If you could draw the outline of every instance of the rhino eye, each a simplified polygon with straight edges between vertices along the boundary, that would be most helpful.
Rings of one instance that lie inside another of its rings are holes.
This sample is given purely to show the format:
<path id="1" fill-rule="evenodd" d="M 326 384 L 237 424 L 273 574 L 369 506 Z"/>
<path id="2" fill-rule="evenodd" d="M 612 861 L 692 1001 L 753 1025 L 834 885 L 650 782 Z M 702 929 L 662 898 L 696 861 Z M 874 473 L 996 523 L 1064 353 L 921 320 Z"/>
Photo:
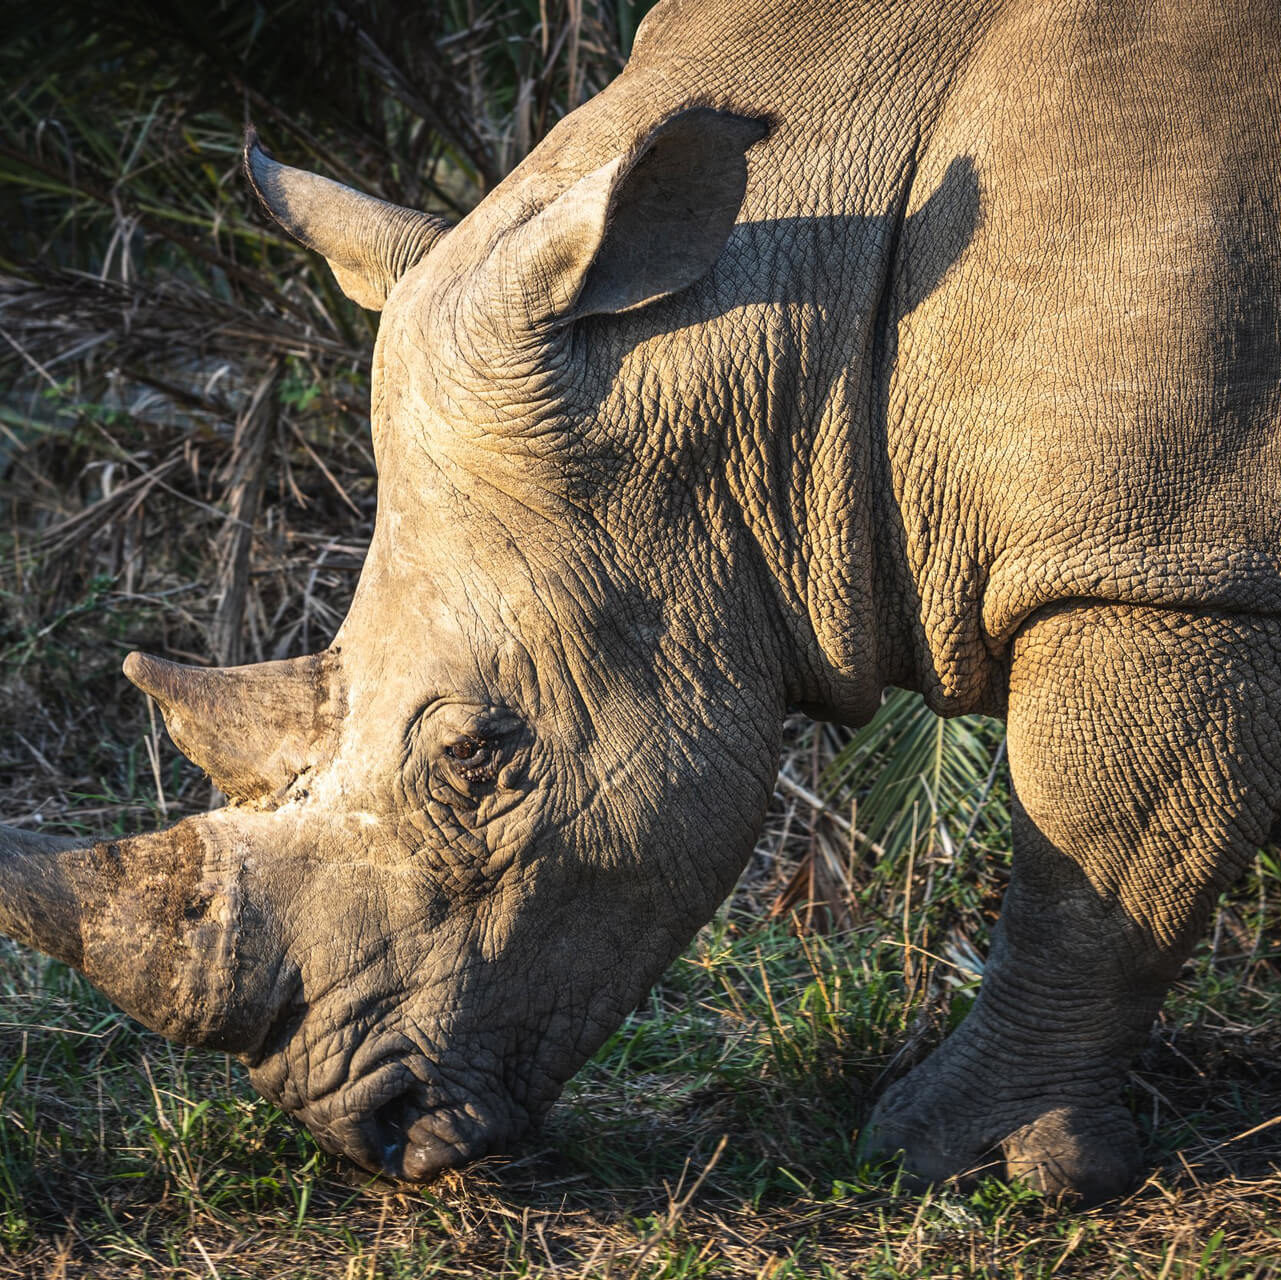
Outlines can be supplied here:
<path id="1" fill-rule="evenodd" d="M 487 783 L 493 781 L 497 773 L 500 754 L 496 743 L 489 738 L 466 734 L 445 746 L 445 753 L 452 766 L 452 771 L 460 782 L 467 784 Z"/>
<path id="2" fill-rule="evenodd" d="M 522 720 L 506 708 L 455 706 L 446 705 L 440 718 L 420 720 L 419 724 L 430 736 L 424 745 L 430 762 L 428 768 L 430 793 L 438 801 L 456 808 L 475 808 L 483 798 L 493 794 L 502 774 L 504 793 L 515 797 L 520 791 L 520 774 L 508 768 L 522 759 L 529 745 Z"/>

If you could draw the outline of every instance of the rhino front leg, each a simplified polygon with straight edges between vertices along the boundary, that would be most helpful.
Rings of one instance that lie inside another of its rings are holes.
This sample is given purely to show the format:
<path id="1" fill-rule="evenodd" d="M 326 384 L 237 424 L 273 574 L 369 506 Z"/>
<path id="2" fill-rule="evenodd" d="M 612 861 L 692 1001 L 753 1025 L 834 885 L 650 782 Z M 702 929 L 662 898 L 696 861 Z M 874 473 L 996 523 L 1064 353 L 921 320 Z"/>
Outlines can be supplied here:
<path id="1" fill-rule="evenodd" d="M 1116 606 L 1077 607 L 1046 611 L 1024 627 L 1013 647 L 1009 704 L 1009 755 L 1015 791 L 1014 868 L 979 997 L 966 1020 L 935 1054 L 886 1092 L 869 1125 L 864 1148 L 887 1155 L 900 1150 L 908 1172 L 932 1181 L 995 1165 L 1044 1189 L 1096 1202 L 1126 1191 L 1140 1169 L 1136 1131 L 1120 1095 L 1129 1062 L 1146 1037 L 1166 991 L 1206 925 L 1218 893 L 1235 878 L 1266 839 L 1281 800 L 1281 626 L 1278 621 Z"/>

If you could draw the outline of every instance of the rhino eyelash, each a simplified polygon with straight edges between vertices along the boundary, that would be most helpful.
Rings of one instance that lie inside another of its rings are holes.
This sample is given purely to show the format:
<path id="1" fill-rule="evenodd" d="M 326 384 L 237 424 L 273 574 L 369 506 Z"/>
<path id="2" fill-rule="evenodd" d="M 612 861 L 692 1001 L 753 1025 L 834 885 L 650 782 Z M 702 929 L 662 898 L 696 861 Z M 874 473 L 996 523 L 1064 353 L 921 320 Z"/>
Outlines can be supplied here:
<path id="1" fill-rule="evenodd" d="M 452 770 L 464 781 L 474 783 L 492 781 L 497 775 L 496 753 L 488 739 L 467 735 L 450 744 L 446 749 Z"/>

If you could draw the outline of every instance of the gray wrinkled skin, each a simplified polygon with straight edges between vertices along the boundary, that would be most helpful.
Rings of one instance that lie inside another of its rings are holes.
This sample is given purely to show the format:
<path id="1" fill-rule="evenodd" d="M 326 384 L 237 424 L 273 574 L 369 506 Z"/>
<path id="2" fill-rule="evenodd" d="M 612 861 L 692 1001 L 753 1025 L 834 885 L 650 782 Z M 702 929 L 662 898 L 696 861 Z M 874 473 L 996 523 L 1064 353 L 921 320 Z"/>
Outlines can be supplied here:
<path id="1" fill-rule="evenodd" d="M 259 1089 L 363 1166 L 416 1179 L 509 1143 L 526 1130 L 715 908 L 748 856 L 770 792 L 786 708 L 860 724 L 889 683 L 919 688 L 939 713 L 1006 713 L 1017 808 L 1014 873 L 980 999 L 961 1029 L 882 1099 L 864 1141 L 925 1179 L 955 1176 L 1001 1152 L 1012 1174 L 1093 1200 L 1121 1192 L 1139 1168 L 1136 1136 L 1118 1094 L 1126 1067 L 1218 893 L 1268 835 L 1281 809 L 1281 583 L 1277 567 L 1281 224 L 1280 19 L 1272 3 L 787 3 L 667 0 L 646 19 L 625 74 L 570 117 L 456 229 L 276 164 L 250 139 L 249 179 L 281 225 L 328 258 L 353 298 L 382 310 L 372 394 L 380 502 L 374 539 L 349 616 L 326 654 L 267 668 L 201 675 L 135 655 L 126 670 L 162 703 L 174 740 L 231 795 L 231 807 L 159 835 L 86 849 L 0 832 L 0 925 L 79 966 L 128 1010 L 166 1034 L 239 1052 Z"/>

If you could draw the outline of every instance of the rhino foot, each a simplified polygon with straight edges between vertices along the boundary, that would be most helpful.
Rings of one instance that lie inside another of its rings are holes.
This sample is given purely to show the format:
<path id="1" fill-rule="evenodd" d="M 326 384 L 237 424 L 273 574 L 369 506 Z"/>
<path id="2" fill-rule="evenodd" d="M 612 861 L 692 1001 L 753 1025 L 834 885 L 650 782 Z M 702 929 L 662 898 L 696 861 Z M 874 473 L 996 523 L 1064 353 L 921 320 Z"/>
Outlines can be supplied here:
<path id="1" fill-rule="evenodd" d="M 1000 1094 L 950 1089 L 918 1080 L 918 1072 L 930 1068 L 929 1062 L 895 1085 L 882 1097 L 860 1139 L 860 1155 L 870 1159 L 898 1159 L 912 1187 L 953 1180 L 966 1187 L 985 1174 L 999 1174 L 1031 1185 L 1052 1198 L 1065 1197 L 1083 1208 L 1122 1196 L 1135 1184 L 1141 1165 L 1138 1137 L 1131 1116 L 1119 1103 L 1086 1104 L 1082 1102 L 1002 1098 Z"/>
<path id="2" fill-rule="evenodd" d="M 1008 1177 L 1029 1182 L 1050 1197 L 1068 1196 L 1086 1207 L 1117 1198 L 1128 1192 L 1136 1182 L 1142 1167 L 1138 1139 L 1131 1115 L 1120 1105 L 1094 1110 L 1066 1105 L 1047 1108 L 1037 1119 L 1008 1135 L 1001 1143 Z"/>

